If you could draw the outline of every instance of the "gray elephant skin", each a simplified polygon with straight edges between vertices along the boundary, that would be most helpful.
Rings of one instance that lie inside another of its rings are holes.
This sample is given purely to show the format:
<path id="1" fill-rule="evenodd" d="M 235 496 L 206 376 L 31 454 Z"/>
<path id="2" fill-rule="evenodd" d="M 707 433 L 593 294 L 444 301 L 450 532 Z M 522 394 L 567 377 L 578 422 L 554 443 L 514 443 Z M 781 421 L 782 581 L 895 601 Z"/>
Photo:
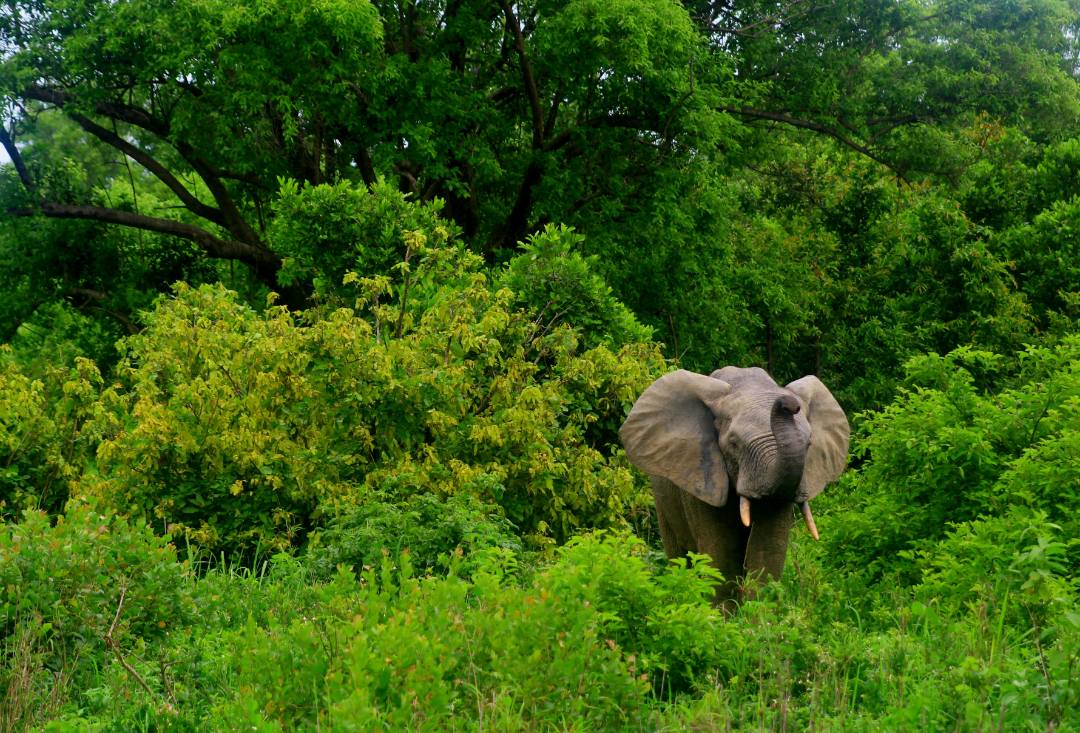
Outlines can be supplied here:
<path id="1" fill-rule="evenodd" d="M 800 510 L 811 535 L 818 537 L 809 502 L 841 474 L 846 464 L 850 431 L 847 417 L 835 398 L 816 376 L 806 376 L 781 388 L 763 369 L 727 366 L 707 376 L 684 370 L 668 373 L 649 386 L 636 401 L 619 433 L 630 461 L 650 476 L 665 554 L 673 559 L 691 552 L 709 555 L 726 580 L 717 587 L 715 603 L 732 611 L 748 577 L 779 578 L 783 568 L 796 505 Z"/>

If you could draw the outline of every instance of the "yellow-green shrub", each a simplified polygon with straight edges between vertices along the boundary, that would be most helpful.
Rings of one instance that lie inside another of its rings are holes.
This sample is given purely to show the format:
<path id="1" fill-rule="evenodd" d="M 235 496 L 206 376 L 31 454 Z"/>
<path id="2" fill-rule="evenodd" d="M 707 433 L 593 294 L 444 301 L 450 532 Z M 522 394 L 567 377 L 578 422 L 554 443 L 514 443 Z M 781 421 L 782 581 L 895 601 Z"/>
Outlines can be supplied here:
<path id="1" fill-rule="evenodd" d="M 94 443 L 93 432 L 87 430 L 88 419 L 100 411 L 99 395 L 102 381 L 96 366 L 88 359 L 78 358 L 70 370 L 58 367 L 49 369 L 44 380 L 31 378 L 22 372 L 17 364 L 0 350 L 0 517 L 15 517 L 23 508 L 39 508 L 52 513 L 59 512 L 67 499 L 70 485 L 80 474 Z"/>
<path id="2" fill-rule="evenodd" d="M 523 534 L 561 539 L 579 528 L 616 525 L 644 496 L 617 446 L 615 430 L 627 407 L 663 365 L 653 344 L 631 343 L 615 349 L 603 344 L 581 353 L 572 327 L 542 331 L 531 312 L 515 309 L 513 292 L 492 287 L 477 258 L 448 242 L 445 229 L 407 235 L 408 254 L 392 277 L 345 277 L 358 293 L 354 307 L 297 315 L 277 306 L 258 313 L 221 286 L 194 289 L 181 285 L 147 317 L 145 331 L 126 340 L 126 356 L 118 369 L 119 385 L 107 395 L 118 405 L 113 430 L 98 450 L 101 477 L 88 483 L 88 490 L 125 513 L 143 514 L 209 549 L 249 550 L 258 545 L 279 549 L 297 543 L 329 512 L 361 502 L 372 492 L 402 497 L 431 491 L 443 497 L 465 491 L 500 507 Z"/>

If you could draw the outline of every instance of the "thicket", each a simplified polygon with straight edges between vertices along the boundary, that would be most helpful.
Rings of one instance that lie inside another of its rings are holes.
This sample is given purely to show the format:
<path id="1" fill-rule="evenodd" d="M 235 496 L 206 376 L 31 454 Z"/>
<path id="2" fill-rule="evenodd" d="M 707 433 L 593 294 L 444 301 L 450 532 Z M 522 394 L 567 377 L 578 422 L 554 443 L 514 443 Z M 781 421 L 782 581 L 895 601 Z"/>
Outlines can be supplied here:
<path id="1" fill-rule="evenodd" d="M 35 513 L 9 528 L 1 550 L 7 581 L 14 566 L 26 569 L 18 596 L 5 595 L 5 610 L 16 604 L 22 614 L 5 639 L 7 727 L 16 730 L 36 720 L 44 730 L 403 730 L 490 729 L 671 730 L 718 727 L 783 729 L 902 730 L 915 726 L 1020 730 L 1075 726 L 1080 618 L 1061 581 L 1061 566 L 1035 542 L 1016 555 L 1012 570 L 1025 581 L 1023 594 L 995 597 L 1038 617 L 1017 616 L 990 602 L 972 603 L 964 587 L 929 570 L 922 584 L 855 596 L 848 580 L 824 568 L 817 551 L 795 542 L 795 571 L 728 618 L 710 605 L 712 573 L 704 559 L 663 566 L 642 540 L 620 533 L 577 538 L 536 569 L 522 566 L 511 553 L 490 552 L 464 577 L 453 560 L 446 574 L 417 575 L 408 551 L 354 571 L 342 565 L 332 578 L 320 580 L 305 560 L 279 553 L 255 571 L 219 567 L 197 576 L 144 528 L 133 529 L 81 510 L 54 528 Z M 68 570 L 81 579 L 60 589 L 44 575 Z M 65 651 L 77 650 L 55 679 L 48 663 Z M 55 552 L 57 543 L 85 551 L 81 558 Z"/>
<path id="2" fill-rule="evenodd" d="M 1080 727 L 1080 524 L 1080 405 L 1077 9 L 1071 0 L 1026 3 L 682 3 L 664 0 L 415 3 L 286 0 L 78 2 L 9 2 L 0 13 L 0 142 L 9 160 L 0 175 L 0 727 L 1 731 L 406 730 L 1065 730 Z M 795 532 L 786 573 L 727 617 L 708 605 L 714 575 L 704 558 L 669 564 L 659 551 L 646 480 L 626 463 L 616 431 L 640 390 L 674 365 L 707 372 L 726 363 L 766 366 L 781 381 L 818 373 L 854 421 L 852 468 L 816 505 L 821 543 Z"/>
<path id="3" fill-rule="evenodd" d="M 44 367 L 16 342 L 3 355 L 5 533 L 0 540 L 4 729 L 85 730 L 498 729 L 671 730 L 697 727 L 856 730 L 956 727 L 969 730 L 1069 728 L 1080 703 L 1076 515 L 1080 340 L 1066 334 L 1009 354 L 966 347 L 909 358 L 897 397 L 884 408 L 855 415 L 854 468 L 820 500 L 821 544 L 796 534 L 786 576 L 727 618 L 708 605 L 714 574 L 703 558 L 672 565 L 627 527 L 651 538 L 647 493 L 616 447 L 614 432 L 637 392 L 664 367 L 654 344 L 603 337 L 609 323 L 628 324 L 619 333 L 646 334 L 567 243 L 579 241 L 568 230 L 547 229 L 519 256 L 545 262 L 537 279 L 517 261 L 491 272 L 435 224 L 430 232 L 406 231 L 408 257 L 382 278 L 347 273 L 323 303 L 300 315 L 272 304 L 258 311 L 221 286 L 180 287 L 145 314 L 145 329 L 123 341 L 123 356 L 109 380 L 82 356 L 66 369 Z M 592 298 L 583 329 L 572 326 L 573 309 L 551 311 L 564 281 Z"/>
<path id="4" fill-rule="evenodd" d="M 626 338 L 648 334 L 560 239 L 572 238 L 570 231 L 553 229 L 537 236 L 519 257 L 548 259 L 543 284 L 523 275 L 515 259 L 501 276 L 486 274 L 477 258 L 455 244 L 431 212 L 415 207 L 432 228 L 406 231 L 407 253 L 391 275 L 363 278 L 350 271 L 328 303 L 298 315 L 275 305 L 258 312 L 221 286 L 180 286 L 145 316 L 145 330 L 124 340 L 114 382 L 101 390 L 92 429 L 101 441 L 92 446 L 94 471 L 84 477 L 76 493 L 188 540 L 211 554 L 273 552 L 299 546 L 330 518 L 381 502 L 387 506 L 462 496 L 458 509 L 469 508 L 479 521 L 503 522 L 534 544 L 563 540 L 582 528 L 615 526 L 646 507 L 642 487 L 615 446 L 615 433 L 628 406 L 663 367 L 656 345 Z M 570 328 L 563 308 L 552 313 L 550 293 L 565 289 L 593 295 L 584 328 Z M 11 370 L 11 388 L 31 394 L 37 384 Z M 15 415 L 11 422 L 30 432 L 34 426 Z M 597 324 L 624 324 L 610 336 Z M 40 507 L 43 497 L 29 497 L 20 504 Z M 58 440 L 40 436 L 44 451 Z M 500 282 L 522 286 L 517 294 Z M 340 304 L 351 289 L 351 306 Z M 64 415 L 71 431 L 77 418 Z"/>

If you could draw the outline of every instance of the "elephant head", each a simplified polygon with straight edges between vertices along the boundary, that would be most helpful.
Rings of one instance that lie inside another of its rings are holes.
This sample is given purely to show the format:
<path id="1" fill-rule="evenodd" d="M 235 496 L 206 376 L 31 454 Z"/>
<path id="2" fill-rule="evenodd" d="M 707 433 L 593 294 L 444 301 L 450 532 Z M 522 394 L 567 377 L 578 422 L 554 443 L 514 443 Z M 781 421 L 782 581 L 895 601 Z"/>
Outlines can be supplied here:
<path id="1" fill-rule="evenodd" d="M 654 494 L 658 479 L 664 480 L 711 507 L 733 506 L 737 498 L 740 522 L 747 528 L 753 526 L 756 503 L 763 513 L 798 504 L 812 536 L 819 537 L 808 503 L 845 468 L 850 428 L 843 410 L 825 386 L 814 376 L 806 376 L 781 388 L 763 369 L 728 367 L 706 376 L 683 370 L 667 374 L 648 387 L 636 402 L 619 432 L 631 462 L 654 478 Z M 680 530 L 675 518 L 661 516 L 661 530 L 670 525 L 672 536 L 694 536 L 696 547 L 684 540 L 673 544 L 665 537 L 666 549 L 704 551 L 701 523 L 690 521 Z M 779 567 L 787 541 L 785 528 Z M 661 497 L 657 493 L 657 508 L 661 513 Z M 745 536 L 740 551 L 746 553 Z"/>

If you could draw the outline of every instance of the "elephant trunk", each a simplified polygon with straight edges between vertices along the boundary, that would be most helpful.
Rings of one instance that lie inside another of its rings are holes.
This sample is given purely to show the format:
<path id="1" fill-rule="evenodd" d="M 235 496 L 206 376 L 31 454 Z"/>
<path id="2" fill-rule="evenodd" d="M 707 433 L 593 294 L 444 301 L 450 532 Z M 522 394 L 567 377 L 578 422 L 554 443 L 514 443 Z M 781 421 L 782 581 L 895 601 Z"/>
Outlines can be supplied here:
<path id="1" fill-rule="evenodd" d="M 743 525 L 749 527 L 752 521 L 751 512 L 751 498 L 781 500 L 794 500 L 802 476 L 809 440 L 809 436 L 796 424 L 795 416 L 801 411 L 801 405 L 793 395 L 785 393 L 777 396 L 770 407 L 770 434 L 757 441 L 751 453 L 763 462 L 752 470 L 739 472 L 739 513 Z M 761 484 L 752 487 L 749 482 L 754 479 Z M 804 518 L 809 510 L 805 507 Z"/>
<path id="2" fill-rule="evenodd" d="M 778 396 L 773 402 L 770 418 L 770 427 L 776 442 L 776 454 L 773 468 L 775 472 L 771 479 L 777 498 L 793 498 L 802 477 L 809 440 L 809 435 L 801 430 L 795 419 L 801 408 L 800 403 L 793 395 L 785 393 Z"/>

